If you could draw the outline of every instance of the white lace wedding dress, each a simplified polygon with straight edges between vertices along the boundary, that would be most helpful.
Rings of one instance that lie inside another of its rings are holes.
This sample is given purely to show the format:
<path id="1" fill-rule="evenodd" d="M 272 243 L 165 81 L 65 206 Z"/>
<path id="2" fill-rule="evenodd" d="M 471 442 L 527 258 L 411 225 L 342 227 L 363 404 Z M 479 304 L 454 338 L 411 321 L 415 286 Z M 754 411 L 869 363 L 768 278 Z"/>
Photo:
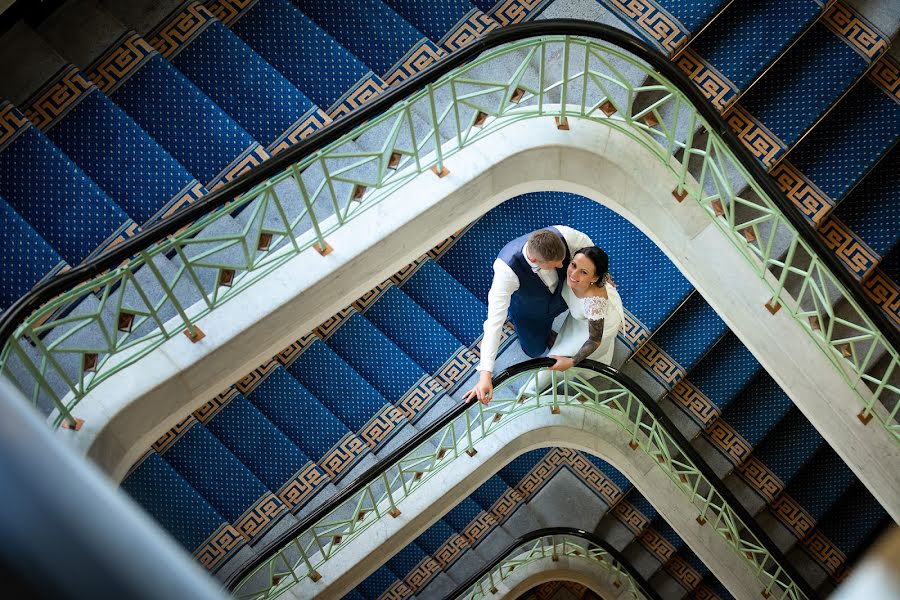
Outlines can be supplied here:
<path id="1" fill-rule="evenodd" d="M 592 320 L 604 319 L 604 327 L 601 345 L 587 358 L 606 364 L 610 364 L 613 356 L 616 336 L 624 322 L 624 311 L 622 302 L 616 288 L 607 283 L 605 287 L 608 298 L 594 297 L 578 298 L 565 283 L 562 294 L 568 306 L 569 310 L 555 342 L 548 352 L 549 355 L 574 356 L 589 337 L 588 322 Z"/>
<path id="2" fill-rule="evenodd" d="M 604 319 L 604 328 L 600 346 L 587 358 L 605 364 L 610 364 L 613 356 L 617 334 L 624 324 L 624 308 L 616 288 L 607 283 L 605 287 L 608 298 L 592 297 L 578 298 L 566 283 L 561 293 L 570 308 L 554 344 L 547 354 L 573 357 L 589 338 L 589 320 Z M 544 391 L 550 386 L 552 374 L 545 370 L 529 380 L 519 392 L 530 396 L 534 394 L 536 387 Z M 586 378 L 590 378 L 590 373 L 576 367 L 568 370 L 569 376 L 580 374 Z M 563 373 L 559 373 L 557 381 L 562 382 Z"/>

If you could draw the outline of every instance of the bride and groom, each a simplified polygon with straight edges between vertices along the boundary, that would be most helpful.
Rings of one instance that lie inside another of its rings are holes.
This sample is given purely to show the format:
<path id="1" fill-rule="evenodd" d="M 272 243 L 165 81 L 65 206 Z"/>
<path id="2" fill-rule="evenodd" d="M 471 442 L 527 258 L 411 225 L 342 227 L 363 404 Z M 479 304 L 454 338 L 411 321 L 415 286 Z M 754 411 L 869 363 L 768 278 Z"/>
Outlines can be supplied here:
<path id="1" fill-rule="evenodd" d="M 493 393 L 491 380 L 501 337 L 501 329 L 508 315 L 516 330 L 523 351 L 530 357 L 539 357 L 549 348 L 549 357 L 557 360 L 550 370 L 565 371 L 587 358 L 609 365 L 612 359 L 616 335 L 625 320 L 621 298 L 610 280 L 608 258 L 605 251 L 595 246 L 587 235 L 568 227 L 558 225 L 536 231 L 511 241 L 502 249 L 493 265 L 494 277 L 488 296 L 488 313 L 481 345 L 478 383 L 464 397 L 467 403 L 476 398 L 484 404 L 489 404 Z M 553 319 L 569 311 L 557 336 L 552 329 Z"/>

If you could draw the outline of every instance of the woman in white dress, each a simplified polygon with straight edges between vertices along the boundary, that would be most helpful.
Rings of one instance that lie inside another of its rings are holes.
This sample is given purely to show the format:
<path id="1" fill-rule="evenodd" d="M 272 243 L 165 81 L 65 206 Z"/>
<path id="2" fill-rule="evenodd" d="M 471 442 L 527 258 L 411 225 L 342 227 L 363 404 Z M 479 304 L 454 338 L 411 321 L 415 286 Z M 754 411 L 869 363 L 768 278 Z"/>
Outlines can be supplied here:
<path id="1" fill-rule="evenodd" d="M 550 367 L 551 370 L 564 371 L 576 365 L 586 358 L 609 365 L 613 356 L 616 336 L 624 321 L 624 310 L 620 296 L 610 281 L 608 270 L 609 262 L 606 252 L 595 246 L 580 249 L 574 254 L 568 267 L 566 281 L 562 294 L 568 305 L 569 311 L 558 335 L 549 352 L 550 358 L 556 359 L 556 364 Z"/>
<path id="2" fill-rule="evenodd" d="M 587 358 L 607 365 L 611 363 L 614 351 L 616 337 L 624 322 L 624 308 L 616 288 L 611 284 L 608 269 L 608 257 L 604 250 L 593 246 L 579 250 L 573 255 L 568 267 L 565 285 L 561 292 L 569 307 L 569 311 L 557 337 L 549 351 L 549 357 L 556 361 L 549 369 L 555 371 L 567 371 Z M 535 384 L 543 391 L 550 385 L 551 377 L 547 371 L 543 371 L 523 387 L 522 392 L 528 395 L 534 394 Z"/>

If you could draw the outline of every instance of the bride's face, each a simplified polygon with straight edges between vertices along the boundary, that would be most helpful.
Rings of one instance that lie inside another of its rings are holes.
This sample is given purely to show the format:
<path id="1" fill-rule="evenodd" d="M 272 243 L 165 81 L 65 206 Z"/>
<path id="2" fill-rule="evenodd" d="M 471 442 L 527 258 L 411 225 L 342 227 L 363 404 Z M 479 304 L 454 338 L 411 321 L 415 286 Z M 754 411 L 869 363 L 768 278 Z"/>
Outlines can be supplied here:
<path id="1" fill-rule="evenodd" d="M 586 292 L 599 278 L 596 273 L 595 267 L 592 261 L 582 254 L 576 254 L 570 262 L 567 271 L 567 280 L 568 284 L 573 291 L 577 293 Z"/>

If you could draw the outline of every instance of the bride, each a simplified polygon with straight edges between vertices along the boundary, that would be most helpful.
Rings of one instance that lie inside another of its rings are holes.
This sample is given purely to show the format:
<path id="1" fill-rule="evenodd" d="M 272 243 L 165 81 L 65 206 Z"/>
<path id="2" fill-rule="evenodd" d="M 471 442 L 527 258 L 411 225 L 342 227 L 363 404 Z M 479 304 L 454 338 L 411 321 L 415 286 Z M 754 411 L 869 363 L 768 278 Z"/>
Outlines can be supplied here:
<path id="1" fill-rule="evenodd" d="M 612 360 L 617 332 L 621 329 L 624 321 L 624 311 L 621 299 L 615 287 L 611 284 L 608 271 L 609 261 L 605 251 L 595 246 L 582 248 L 574 254 L 568 267 L 566 281 L 562 294 L 569 307 L 569 311 L 561 328 L 559 335 L 550 349 L 549 356 L 557 361 L 550 370 L 564 371 L 576 365 L 586 358 L 609 365 Z"/>
<path id="2" fill-rule="evenodd" d="M 549 369 L 555 371 L 565 371 L 578 365 L 582 360 L 589 359 L 608 365 L 612 361 L 616 337 L 624 322 L 624 311 L 621 299 L 615 287 L 611 284 L 608 269 L 608 257 L 605 251 L 595 246 L 582 248 L 574 254 L 568 266 L 565 284 L 561 292 L 570 309 L 557 337 L 549 351 L 549 357 L 556 361 Z M 536 387 L 545 390 L 551 380 L 550 374 L 543 371 L 521 390 L 526 393 L 534 393 Z"/>

